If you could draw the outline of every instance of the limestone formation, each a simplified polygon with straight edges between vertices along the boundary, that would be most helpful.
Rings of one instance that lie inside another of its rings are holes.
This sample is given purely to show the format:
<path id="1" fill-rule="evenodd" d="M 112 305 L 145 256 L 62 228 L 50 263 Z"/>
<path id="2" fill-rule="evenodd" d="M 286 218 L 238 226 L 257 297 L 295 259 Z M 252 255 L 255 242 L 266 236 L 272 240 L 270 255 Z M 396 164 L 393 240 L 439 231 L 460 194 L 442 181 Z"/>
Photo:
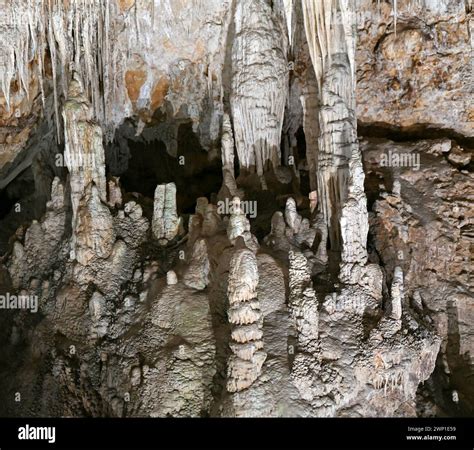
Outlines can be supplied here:
<path id="1" fill-rule="evenodd" d="M 368 228 L 364 205 L 363 176 L 357 142 L 355 107 L 355 22 L 354 3 L 341 0 L 319 2 L 305 0 L 303 4 L 304 23 L 311 57 L 319 87 L 319 95 L 321 106 L 319 110 L 318 167 L 318 175 L 317 179 L 322 211 L 328 227 L 331 246 L 334 250 L 341 248 L 346 252 L 352 252 L 352 246 L 365 246 L 366 232 Z M 345 203 L 350 210 L 343 213 L 342 209 Z"/>
<path id="2" fill-rule="evenodd" d="M 155 192 L 152 227 L 154 239 L 157 239 L 160 244 L 165 245 L 173 240 L 180 233 L 181 221 L 177 213 L 176 200 L 176 185 L 172 183 L 157 185 Z"/>
<path id="3" fill-rule="evenodd" d="M 285 213 L 285 220 L 287 224 L 294 233 L 298 232 L 301 226 L 302 221 L 302 217 L 297 213 L 296 203 L 294 199 L 290 197 L 286 202 Z"/>
<path id="4" fill-rule="evenodd" d="M 223 181 L 223 185 L 219 194 L 220 200 L 228 198 L 231 199 L 236 196 L 242 197 L 242 192 L 238 190 L 237 184 L 235 178 L 234 160 L 235 158 L 234 145 L 235 145 L 234 141 L 231 121 L 228 114 L 224 114 L 222 128 L 221 153 Z"/>
<path id="5" fill-rule="evenodd" d="M 110 207 L 115 208 L 120 208 L 122 205 L 122 195 L 121 191 L 118 177 L 114 177 L 108 181 L 107 186 L 107 202 Z"/>
<path id="6" fill-rule="evenodd" d="M 71 245 L 71 255 L 72 259 L 76 258 L 76 242 L 79 224 L 79 210 L 81 201 L 86 190 L 93 182 L 94 186 L 93 193 L 99 201 L 107 202 L 107 187 L 105 175 L 105 159 L 102 141 L 102 131 L 100 126 L 91 122 L 93 118 L 93 110 L 84 93 L 83 86 L 77 72 L 69 87 L 68 99 L 64 106 L 63 113 L 63 118 L 65 126 L 65 141 L 64 158 L 69 171 L 70 181 L 72 212 L 72 225 L 73 233 Z"/>
<path id="7" fill-rule="evenodd" d="M 219 209 L 215 205 L 211 204 L 207 204 L 204 211 L 203 215 L 202 228 L 201 232 L 203 236 L 212 236 L 216 234 L 219 230 L 221 226 L 221 219 L 217 211 Z"/>
<path id="8" fill-rule="evenodd" d="M 178 281 L 176 273 L 173 271 L 171 270 L 167 272 L 166 276 L 166 280 L 168 285 L 172 285 L 177 284 Z"/>
<path id="9" fill-rule="evenodd" d="M 303 254 L 290 251 L 289 256 L 289 286 L 290 290 L 289 299 L 289 306 L 290 314 L 294 322 L 297 333 L 298 344 L 300 351 L 310 352 L 314 352 L 317 347 L 318 333 L 318 322 L 319 318 L 317 297 L 312 287 L 311 279 L 307 261 Z"/>
<path id="10" fill-rule="evenodd" d="M 246 215 L 241 206 L 241 200 L 237 197 L 233 197 L 231 205 L 231 212 L 229 222 L 227 228 L 227 235 L 231 243 L 234 244 L 239 236 L 242 236 L 248 248 L 254 251 L 258 250 L 258 242 L 255 237 L 251 234 L 249 221 L 246 216 Z"/>
<path id="11" fill-rule="evenodd" d="M 283 39 L 282 26 L 269 4 L 263 0 L 237 0 L 235 8 L 235 38 L 232 44 L 232 85 L 230 98 L 235 135 L 235 143 L 241 167 L 255 171 L 261 176 L 271 163 L 275 169 L 279 164 L 280 154 L 279 147 L 288 82 L 288 76 L 286 58 L 286 47 Z"/>
<path id="12" fill-rule="evenodd" d="M 106 302 L 103 296 L 98 292 L 94 292 L 89 302 L 89 310 L 91 318 L 91 328 L 90 332 L 91 338 L 95 339 L 104 337 L 107 333 L 108 323 L 106 308 Z"/>
<path id="13" fill-rule="evenodd" d="M 9 270 L 13 285 L 17 289 L 31 277 L 39 277 L 43 274 L 48 272 L 54 263 L 58 253 L 63 251 L 63 246 L 62 242 L 66 227 L 65 195 L 63 185 L 59 178 L 55 178 L 52 183 L 51 190 L 51 199 L 47 204 L 47 209 L 44 217 L 40 222 L 34 221 L 26 231 L 23 244 L 18 241 L 14 241 L 10 264 L 6 265 Z"/>
<path id="14" fill-rule="evenodd" d="M 227 373 L 227 389 L 230 393 L 241 391 L 250 387 L 257 379 L 260 374 L 267 355 L 263 350 L 262 316 L 257 296 L 258 274 L 257 260 L 252 251 L 244 248 L 236 251 L 230 263 L 228 290 L 229 307 L 228 314 L 229 321 L 233 326 L 231 335 L 232 339 L 230 346 L 233 354 L 229 359 Z"/>
<path id="15" fill-rule="evenodd" d="M 81 265 L 87 265 L 94 258 L 108 258 L 111 254 L 115 238 L 115 234 L 113 226 L 113 219 L 107 206 L 102 203 L 98 189 L 92 182 L 85 190 L 85 195 L 80 201 L 77 213 L 76 228 L 75 258 Z"/>
<path id="16" fill-rule="evenodd" d="M 271 225 L 271 233 L 265 239 L 266 244 L 278 250 L 288 251 L 289 247 L 298 248 L 303 245 L 312 248 L 316 236 L 317 230 L 311 226 L 310 222 L 307 218 L 303 218 L 298 212 L 295 200 L 290 196 L 286 202 L 284 217 L 279 210 L 273 214 Z"/>
<path id="17" fill-rule="evenodd" d="M 391 298 L 390 317 L 396 320 L 400 321 L 402 316 L 402 303 L 404 298 L 403 285 L 403 273 L 400 267 L 396 267 L 391 288 Z"/>
<path id="18" fill-rule="evenodd" d="M 190 261 L 186 272 L 183 278 L 183 283 L 189 287 L 200 290 L 205 288 L 209 282 L 210 262 L 209 262 L 207 245 L 205 239 L 200 239 L 194 243 L 194 245 Z"/>
<path id="19" fill-rule="evenodd" d="M 286 252 L 288 251 L 291 245 L 286 235 L 286 225 L 284 216 L 281 211 L 276 211 L 273 215 L 271 221 L 271 231 L 269 235 L 265 237 L 264 242 L 267 245 L 272 248 Z"/>
<path id="20" fill-rule="evenodd" d="M 76 75 L 69 86 L 68 99 L 64 106 L 63 117 L 65 124 L 65 143 L 64 158 L 70 174 L 71 200 L 73 211 L 73 221 L 76 216 L 79 203 L 86 187 L 93 181 L 97 187 L 102 202 L 106 200 L 105 158 L 102 143 L 102 130 L 98 125 L 90 124 L 93 117 L 93 110 L 84 94 L 81 80 Z"/>
<path id="21" fill-rule="evenodd" d="M 311 213 L 315 213 L 314 212 L 316 209 L 318 202 L 318 198 L 317 191 L 311 191 L 309 194 L 310 205 Z"/>

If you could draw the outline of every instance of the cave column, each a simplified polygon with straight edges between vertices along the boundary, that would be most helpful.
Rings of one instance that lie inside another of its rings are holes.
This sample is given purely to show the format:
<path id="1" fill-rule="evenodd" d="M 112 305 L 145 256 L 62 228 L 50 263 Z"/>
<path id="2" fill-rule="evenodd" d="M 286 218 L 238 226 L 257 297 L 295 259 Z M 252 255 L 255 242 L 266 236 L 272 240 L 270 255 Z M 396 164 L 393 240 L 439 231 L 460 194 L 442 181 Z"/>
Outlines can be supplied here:
<path id="1" fill-rule="evenodd" d="M 364 193 L 363 188 L 364 174 L 360 169 L 360 154 L 357 141 L 357 125 L 355 111 L 355 70 L 354 66 L 355 42 L 355 16 L 353 2 L 346 0 L 303 0 L 303 10 L 305 29 L 312 62 L 315 70 L 319 92 L 319 120 L 320 131 L 318 140 L 319 148 L 317 163 L 317 183 L 322 212 L 327 226 L 331 249 L 352 253 L 347 247 L 360 242 L 365 248 L 366 230 L 366 211 L 360 211 L 363 217 L 353 220 L 343 213 L 344 206 L 352 196 L 351 204 L 355 201 L 363 210 Z M 360 226 L 360 230 L 355 229 L 355 221 Z"/>
<path id="2" fill-rule="evenodd" d="M 79 213 L 80 206 L 88 188 L 92 197 L 96 198 L 99 203 L 107 201 L 107 187 L 105 171 L 105 158 L 103 144 L 103 137 L 101 127 L 93 121 L 93 109 L 85 95 L 82 82 L 76 72 L 69 86 L 68 97 L 63 109 L 64 133 L 65 137 L 64 160 L 69 172 L 72 210 L 72 229 L 71 258 L 76 259 L 76 245 L 79 232 L 84 223 L 80 220 Z"/>

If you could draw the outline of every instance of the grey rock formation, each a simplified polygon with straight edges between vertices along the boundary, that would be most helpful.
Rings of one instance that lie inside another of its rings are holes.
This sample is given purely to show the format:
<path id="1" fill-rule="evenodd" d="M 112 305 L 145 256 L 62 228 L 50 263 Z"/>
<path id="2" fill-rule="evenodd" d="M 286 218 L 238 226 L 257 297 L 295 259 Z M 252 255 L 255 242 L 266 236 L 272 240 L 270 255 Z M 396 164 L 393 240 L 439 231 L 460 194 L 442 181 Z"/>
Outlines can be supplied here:
<path id="1" fill-rule="evenodd" d="M 236 196 L 241 197 L 243 191 L 239 191 L 235 178 L 234 160 L 235 158 L 234 145 L 235 147 L 231 121 L 228 114 L 224 114 L 223 118 L 222 129 L 221 152 L 222 165 L 223 183 L 219 196 L 221 200 L 227 198 L 231 199 Z"/>
<path id="2" fill-rule="evenodd" d="M 79 75 L 75 74 L 74 78 L 69 85 L 68 99 L 64 106 L 63 117 L 65 128 L 65 144 L 64 157 L 69 173 L 70 181 L 72 212 L 72 225 L 73 233 L 71 247 L 71 255 L 72 259 L 77 257 L 76 253 L 81 251 L 76 246 L 77 235 L 80 234 L 78 227 L 87 227 L 86 223 L 89 219 L 80 218 L 81 203 L 89 203 L 83 197 L 87 189 L 91 188 L 91 201 L 90 208 L 99 208 L 99 203 L 107 201 L 107 188 L 105 174 L 105 159 L 102 141 L 102 130 L 100 126 L 91 122 L 93 115 L 93 110 L 85 95 Z M 81 260 L 84 265 L 88 261 L 87 257 Z M 90 215 L 95 214 L 91 210 Z"/>
<path id="3" fill-rule="evenodd" d="M 155 191 L 153 216 L 152 227 L 154 237 L 162 244 L 165 245 L 174 239 L 178 234 L 180 230 L 181 221 L 177 214 L 176 199 L 176 186 L 173 182 L 168 184 L 158 185 Z"/>
<path id="4" fill-rule="evenodd" d="M 115 235 L 112 216 L 107 206 L 102 203 L 97 187 L 91 183 L 85 190 L 85 195 L 82 197 L 78 207 L 75 231 L 75 246 L 74 255 L 78 262 L 83 265 L 87 265 L 95 257 L 104 259 L 108 258 L 111 254 L 115 240 Z"/>
<path id="5" fill-rule="evenodd" d="M 232 341 L 230 345 L 233 355 L 229 358 L 227 388 L 228 392 L 235 392 L 243 390 L 251 386 L 260 375 L 262 367 L 267 355 L 263 350 L 262 316 L 257 295 L 257 289 L 259 278 L 256 256 L 249 249 L 241 249 L 236 251 L 230 263 L 229 281 L 228 286 L 229 308 L 228 313 L 229 321 L 233 326 L 231 333 Z"/>
<path id="6" fill-rule="evenodd" d="M 234 245 L 238 237 L 242 236 L 248 248 L 256 252 L 259 246 L 256 238 L 250 233 L 250 224 L 241 206 L 241 200 L 237 197 L 232 198 L 231 206 L 230 217 L 227 229 L 227 235 L 231 243 Z"/>
<path id="7" fill-rule="evenodd" d="M 349 177 L 355 173 L 347 169 L 356 146 L 355 98 L 353 94 L 355 87 L 355 24 L 354 3 L 338 0 L 323 2 L 316 2 L 305 0 L 302 4 L 307 41 L 318 84 L 320 106 L 319 111 L 319 128 L 317 166 L 318 175 L 317 180 L 322 210 L 328 227 L 331 245 L 335 250 L 341 247 L 341 231 L 339 230 L 342 206 L 346 201 Z"/>
<path id="8" fill-rule="evenodd" d="M 120 208 L 122 205 L 122 195 L 121 191 L 118 177 L 114 177 L 108 181 L 107 188 L 107 202 L 110 207 L 115 208 L 113 207 Z"/>
<path id="9" fill-rule="evenodd" d="M 205 239 L 200 239 L 195 242 L 193 248 L 191 257 L 188 268 L 183 277 L 183 283 L 188 287 L 200 290 L 204 289 L 208 285 L 209 281 L 210 262 L 209 262 L 207 245 Z"/>
<path id="10" fill-rule="evenodd" d="M 13 245 L 13 249 L 9 264 L 7 265 L 13 285 L 17 289 L 21 286 L 26 284 L 31 277 L 40 277 L 51 269 L 58 254 L 63 251 L 64 243 L 63 239 L 66 227 L 66 222 L 65 199 L 64 188 L 59 179 L 60 178 L 54 178 L 51 189 L 51 199 L 47 204 L 47 209 L 44 217 L 40 222 L 34 221 L 25 233 L 23 245 L 20 241 L 15 241 Z"/>
<path id="11" fill-rule="evenodd" d="M 235 7 L 235 37 L 232 44 L 232 83 L 230 99 L 235 133 L 235 143 L 241 166 L 262 175 L 270 163 L 276 168 L 280 165 L 280 156 L 279 147 L 288 82 L 288 75 L 286 59 L 286 52 L 283 29 L 284 25 L 275 14 L 268 2 L 261 0 L 237 0 Z M 262 97 L 262 91 L 267 94 Z"/>
<path id="12" fill-rule="evenodd" d="M 319 330 L 319 325 L 318 300 L 312 286 L 310 273 L 307 261 L 302 253 L 289 252 L 289 286 L 290 290 L 289 299 L 289 310 L 297 332 L 298 342 L 298 348 L 302 351 L 309 354 L 316 350 Z"/>

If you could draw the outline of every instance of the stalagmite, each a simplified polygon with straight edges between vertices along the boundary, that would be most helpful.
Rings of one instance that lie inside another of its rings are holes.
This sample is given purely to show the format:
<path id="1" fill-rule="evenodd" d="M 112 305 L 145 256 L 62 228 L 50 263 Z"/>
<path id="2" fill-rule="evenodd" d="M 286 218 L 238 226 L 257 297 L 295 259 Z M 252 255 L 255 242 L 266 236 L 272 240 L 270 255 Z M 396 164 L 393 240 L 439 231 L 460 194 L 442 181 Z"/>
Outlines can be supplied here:
<path id="1" fill-rule="evenodd" d="M 223 178 L 223 185 L 219 197 L 220 199 L 231 198 L 237 196 L 241 197 L 243 193 L 238 190 L 235 178 L 234 163 L 234 141 L 231 121 L 228 114 L 224 114 L 222 128 L 221 151 Z"/>
<path id="2" fill-rule="evenodd" d="M 89 311 L 91 319 L 90 337 L 93 339 L 101 338 L 105 336 L 107 333 L 109 322 L 106 312 L 106 303 L 105 299 L 102 294 L 96 291 L 92 296 L 89 302 Z"/>
<path id="3" fill-rule="evenodd" d="M 280 211 L 276 211 L 273 215 L 271 221 L 271 233 L 264 238 L 264 243 L 270 247 L 276 250 L 281 250 L 287 253 L 291 245 L 286 235 L 286 225 L 283 213 Z"/>
<path id="4" fill-rule="evenodd" d="M 134 220 L 137 220 L 141 218 L 143 214 L 143 211 L 141 206 L 135 202 L 134 201 L 130 201 L 125 204 L 124 211 L 125 215 L 129 217 Z"/>
<path id="5" fill-rule="evenodd" d="M 298 213 L 295 200 L 290 196 L 286 202 L 284 217 L 280 211 L 275 212 L 272 218 L 271 227 L 271 233 L 265 237 L 264 242 L 276 250 L 283 250 L 286 254 L 290 248 L 300 248 L 301 244 L 312 249 L 317 230 L 311 226 L 310 221 L 306 218 L 304 218 Z"/>
<path id="6" fill-rule="evenodd" d="M 227 229 L 227 235 L 232 244 L 234 244 L 239 236 L 243 237 L 247 247 L 256 252 L 259 246 L 258 241 L 250 232 L 250 224 L 241 206 L 241 202 L 238 197 L 234 197 L 231 204 L 231 214 Z"/>
<path id="7" fill-rule="evenodd" d="M 158 185 L 155 191 L 154 206 L 152 228 L 154 237 L 163 245 L 165 245 L 174 239 L 179 234 L 181 225 L 181 220 L 177 214 L 176 197 L 176 185 L 173 183 Z"/>
<path id="8" fill-rule="evenodd" d="M 401 184 L 399 180 L 394 180 L 392 188 L 392 194 L 395 196 L 400 198 L 401 194 Z"/>
<path id="9" fill-rule="evenodd" d="M 291 250 L 288 255 L 289 259 L 289 287 L 290 291 L 288 305 L 291 320 L 296 331 L 297 345 L 294 351 L 294 358 L 291 370 L 291 378 L 303 399 L 310 401 L 315 397 L 317 390 L 313 386 L 313 381 L 319 370 L 318 350 L 319 346 L 318 338 L 319 334 L 319 319 L 318 304 L 315 292 L 312 286 L 311 276 L 308 265 L 308 261 L 302 253 Z"/>
<path id="10" fill-rule="evenodd" d="M 222 159 L 223 169 L 227 169 L 231 171 L 234 176 L 234 141 L 231 121 L 229 116 L 226 112 L 223 117 L 222 133 L 221 144 Z"/>
<path id="11" fill-rule="evenodd" d="M 47 267 L 57 260 L 57 255 L 60 249 L 66 226 L 66 208 L 65 189 L 59 178 L 54 177 L 51 187 L 51 199 L 47 202 L 45 215 L 40 222 L 34 220 L 29 228 L 25 231 L 24 245 L 17 241 L 13 242 L 11 261 L 8 267 L 14 288 L 18 288 L 24 278 L 29 279 L 33 276 L 40 276 L 45 272 Z"/>
<path id="12" fill-rule="evenodd" d="M 316 230 L 310 226 L 310 222 L 307 218 L 303 218 L 297 211 L 296 202 L 291 196 L 287 200 L 285 208 L 285 219 L 287 226 L 285 233 L 286 236 L 294 246 L 298 248 L 303 243 L 311 248 L 313 244 L 316 234 Z"/>
<path id="13" fill-rule="evenodd" d="M 85 266 L 94 258 L 107 258 L 111 255 L 116 236 L 113 224 L 113 219 L 109 209 L 102 201 L 98 189 L 95 184 L 90 183 L 85 190 L 85 194 L 80 200 L 77 212 L 77 217 L 75 231 L 74 252 L 75 258 L 81 264 Z"/>
<path id="14" fill-rule="evenodd" d="M 119 177 L 112 177 L 108 182 L 107 186 L 108 190 L 107 202 L 110 207 L 115 208 L 120 208 L 122 205 L 122 195 L 119 182 Z"/>
<path id="15" fill-rule="evenodd" d="M 312 212 L 313 214 L 317 207 L 318 201 L 317 191 L 311 191 L 308 196 L 310 201 L 310 206 L 311 214 Z"/>
<path id="16" fill-rule="evenodd" d="M 198 197 L 196 201 L 196 206 L 195 210 L 196 214 L 200 214 L 203 218 L 205 216 L 207 208 L 209 204 L 209 202 L 207 198 L 205 197 Z"/>
<path id="17" fill-rule="evenodd" d="M 328 229 L 325 222 L 324 218 L 322 214 L 318 214 L 315 218 L 311 226 L 316 230 L 316 234 L 315 238 L 319 238 L 319 244 L 316 250 L 316 259 L 322 264 L 327 264 L 328 260 L 327 244 L 328 238 Z"/>
<path id="18" fill-rule="evenodd" d="M 186 272 L 183 277 L 183 281 L 186 286 L 196 289 L 201 290 L 207 286 L 209 282 L 210 262 L 209 262 L 207 245 L 205 239 L 201 239 L 196 241 L 194 245 L 190 262 Z"/>
<path id="19" fill-rule="evenodd" d="M 232 48 L 232 84 L 230 100 L 237 152 L 241 168 L 255 171 L 261 176 L 270 163 L 276 168 L 280 165 L 280 143 L 288 82 L 288 75 L 284 34 L 277 23 L 277 18 L 266 0 L 237 0 L 235 8 L 235 37 Z"/>
<path id="20" fill-rule="evenodd" d="M 365 266 L 368 258 L 367 249 L 367 238 L 369 227 L 368 221 L 367 202 L 364 190 L 364 175 L 360 153 L 358 146 L 354 146 L 352 155 L 349 164 L 349 171 L 348 190 L 342 210 L 340 223 L 341 227 L 342 247 L 342 252 L 341 257 L 343 266 L 352 266 L 354 264 L 361 266 Z M 344 282 L 346 276 L 345 271 L 345 267 L 341 268 L 341 278 Z"/>
<path id="21" fill-rule="evenodd" d="M 307 260 L 302 253 L 289 251 L 289 285 L 290 289 L 289 302 L 289 310 L 297 331 L 297 337 L 300 350 L 310 352 L 315 350 L 317 346 L 319 322 L 318 303 L 312 284 L 310 273 Z"/>
<path id="22" fill-rule="evenodd" d="M 402 302 L 404 297 L 403 286 L 403 273 L 401 268 L 397 266 L 394 272 L 393 281 L 391 287 L 391 301 L 389 315 L 392 318 L 396 320 L 400 320 L 402 315 Z"/>
<path id="23" fill-rule="evenodd" d="M 287 200 L 285 210 L 285 220 L 287 224 L 295 234 L 299 231 L 302 221 L 302 217 L 298 214 L 295 200 L 291 196 Z"/>
<path id="24" fill-rule="evenodd" d="M 221 219 L 217 211 L 219 209 L 214 205 L 210 203 L 205 206 L 202 224 L 202 230 L 201 232 L 203 236 L 209 237 L 215 235 L 221 227 Z"/>
<path id="25" fill-rule="evenodd" d="M 167 272 L 166 277 L 167 285 L 174 285 L 178 283 L 178 279 L 176 273 L 172 270 L 171 270 Z"/>
<path id="26" fill-rule="evenodd" d="M 257 296 L 257 289 L 259 278 L 257 260 L 253 252 L 244 247 L 235 252 L 230 263 L 228 290 L 229 308 L 228 313 L 229 321 L 232 325 L 232 341 L 230 345 L 232 352 L 228 362 L 228 372 L 227 389 L 230 393 L 241 391 L 249 387 L 256 381 L 260 374 L 267 355 L 263 350 L 262 331 L 262 320 L 260 305 Z"/>

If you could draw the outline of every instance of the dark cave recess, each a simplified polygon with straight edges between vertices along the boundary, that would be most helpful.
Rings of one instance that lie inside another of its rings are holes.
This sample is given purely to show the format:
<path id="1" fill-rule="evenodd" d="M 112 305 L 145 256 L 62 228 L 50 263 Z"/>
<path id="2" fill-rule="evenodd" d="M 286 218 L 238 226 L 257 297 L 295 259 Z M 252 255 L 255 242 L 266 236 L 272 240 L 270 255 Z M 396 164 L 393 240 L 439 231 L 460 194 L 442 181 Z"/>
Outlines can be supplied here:
<path id="1" fill-rule="evenodd" d="M 216 158 L 212 159 L 211 154 L 201 147 L 197 135 L 193 132 L 191 123 L 183 123 L 178 126 L 177 139 L 177 153 L 175 157 L 169 154 L 165 142 L 159 139 L 147 140 L 143 138 L 118 135 L 107 151 L 109 175 L 120 176 L 120 183 L 124 192 L 131 193 L 138 193 L 142 196 L 153 199 L 157 184 L 173 182 L 177 185 L 177 200 L 178 212 L 185 214 L 193 213 L 197 198 L 204 197 L 210 198 L 210 194 L 218 192 L 222 184 L 222 172 L 220 160 Z M 118 169 L 109 162 L 117 157 L 128 160 L 124 163 L 122 162 Z M 123 154 L 117 155 L 119 151 L 125 152 L 129 154 L 124 158 Z"/>

